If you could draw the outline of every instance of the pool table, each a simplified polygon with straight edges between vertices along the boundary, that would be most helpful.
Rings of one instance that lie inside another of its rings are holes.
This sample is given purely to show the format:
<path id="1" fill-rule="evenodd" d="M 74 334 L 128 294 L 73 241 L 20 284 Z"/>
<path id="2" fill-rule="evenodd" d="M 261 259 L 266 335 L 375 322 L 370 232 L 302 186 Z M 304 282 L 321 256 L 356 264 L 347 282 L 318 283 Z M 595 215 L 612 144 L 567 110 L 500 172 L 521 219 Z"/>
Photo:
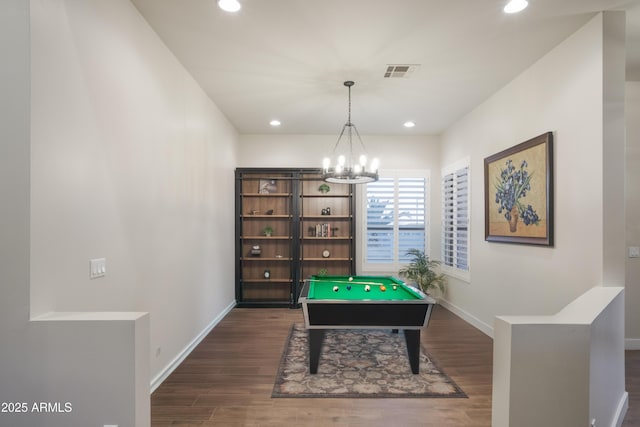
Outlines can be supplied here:
<path id="1" fill-rule="evenodd" d="M 435 300 L 413 287 L 394 277 L 386 276 L 312 276 L 305 281 L 298 300 L 302 306 L 305 324 L 309 335 L 309 362 L 311 374 L 316 374 L 325 330 L 330 329 L 376 329 L 387 328 L 395 331 L 402 329 L 404 333 L 411 370 L 415 374 L 419 374 L 420 330 L 428 324 Z"/>

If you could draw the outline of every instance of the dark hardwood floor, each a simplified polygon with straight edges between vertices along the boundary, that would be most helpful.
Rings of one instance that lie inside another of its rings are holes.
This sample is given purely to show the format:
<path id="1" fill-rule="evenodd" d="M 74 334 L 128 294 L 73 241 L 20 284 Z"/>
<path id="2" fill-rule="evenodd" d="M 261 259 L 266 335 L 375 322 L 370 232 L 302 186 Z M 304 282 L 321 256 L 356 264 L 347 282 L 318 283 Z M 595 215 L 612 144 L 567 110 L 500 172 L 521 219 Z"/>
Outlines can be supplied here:
<path id="1" fill-rule="evenodd" d="M 629 394 L 629 409 L 623 422 L 622 427 L 640 427 L 640 350 L 636 350 L 634 351 L 626 351 L 626 389 Z"/>
<path id="2" fill-rule="evenodd" d="M 270 397 L 283 348 L 291 323 L 303 321 L 301 310 L 279 309 L 233 309 L 151 396 L 152 427 L 181 426 L 386 426 L 467 426 L 486 427 L 491 425 L 492 340 L 482 333 L 442 307 L 437 305 L 428 328 L 422 331 L 422 343 L 438 364 L 468 395 L 469 399 L 378 399 L 280 398 L 274 399 Z M 640 426 L 640 351 L 627 352 L 627 387 L 630 397 L 630 408 L 623 427 Z"/>

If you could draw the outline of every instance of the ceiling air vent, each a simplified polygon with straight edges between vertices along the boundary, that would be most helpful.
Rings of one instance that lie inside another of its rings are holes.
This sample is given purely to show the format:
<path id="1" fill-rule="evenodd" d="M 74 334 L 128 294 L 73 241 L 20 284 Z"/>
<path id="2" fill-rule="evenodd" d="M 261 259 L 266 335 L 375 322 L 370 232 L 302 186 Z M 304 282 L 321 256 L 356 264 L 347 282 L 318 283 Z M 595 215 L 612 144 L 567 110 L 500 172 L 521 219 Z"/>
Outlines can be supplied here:
<path id="1" fill-rule="evenodd" d="M 388 64 L 386 70 L 384 74 L 384 78 L 409 78 L 412 73 L 421 65 L 417 64 Z"/>

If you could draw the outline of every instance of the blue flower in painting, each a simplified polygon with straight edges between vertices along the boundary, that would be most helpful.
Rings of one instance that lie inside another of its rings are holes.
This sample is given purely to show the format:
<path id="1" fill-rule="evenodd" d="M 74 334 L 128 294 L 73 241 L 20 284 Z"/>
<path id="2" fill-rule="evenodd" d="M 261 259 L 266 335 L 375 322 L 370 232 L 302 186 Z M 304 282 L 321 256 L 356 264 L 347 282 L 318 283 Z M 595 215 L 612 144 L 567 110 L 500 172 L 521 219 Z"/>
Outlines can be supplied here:
<path id="1" fill-rule="evenodd" d="M 538 224 L 540 220 L 539 216 L 530 204 L 526 206 L 519 200 L 526 197 L 531 188 L 531 180 L 534 174 L 530 174 L 527 170 L 528 164 L 526 160 L 522 161 L 519 169 L 514 165 L 512 160 L 508 159 L 505 163 L 505 168 L 500 170 L 500 176 L 494 185 L 496 190 L 495 199 L 495 203 L 498 204 L 498 213 L 503 214 L 507 221 L 511 221 L 514 216 L 520 216 L 525 224 L 525 225 Z"/>
<path id="2" fill-rule="evenodd" d="M 521 216 L 525 225 L 536 224 L 539 222 L 539 218 L 537 214 L 533 209 L 531 205 L 528 205 L 526 209 L 521 213 Z"/>

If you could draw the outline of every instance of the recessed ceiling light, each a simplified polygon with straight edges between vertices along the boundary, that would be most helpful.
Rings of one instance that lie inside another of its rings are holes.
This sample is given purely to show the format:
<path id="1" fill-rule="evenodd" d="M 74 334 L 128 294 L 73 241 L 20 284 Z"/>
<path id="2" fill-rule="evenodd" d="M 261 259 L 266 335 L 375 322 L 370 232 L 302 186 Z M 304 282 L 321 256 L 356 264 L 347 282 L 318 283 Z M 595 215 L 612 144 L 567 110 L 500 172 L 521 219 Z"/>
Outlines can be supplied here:
<path id="1" fill-rule="evenodd" d="M 281 125 L 281 122 L 278 120 L 271 120 L 270 123 L 271 126 L 276 127 Z"/>
<path id="2" fill-rule="evenodd" d="M 504 12 L 509 14 L 516 13 L 517 13 L 525 9 L 528 5 L 528 1 L 526 0 L 510 0 L 508 4 L 503 8 Z"/>
<path id="3" fill-rule="evenodd" d="M 241 8 L 241 4 L 236 0 L 218 0 L 218 4 L 221 9 L 228 12 L 236 12 L 240 10 Z"/>
<path id="4" fill-rule="evenodd" d="M 415 122 L 411 121 L 408 121 L 404 123 L 404 127 L 411 128 L 415 126 Z"/>

